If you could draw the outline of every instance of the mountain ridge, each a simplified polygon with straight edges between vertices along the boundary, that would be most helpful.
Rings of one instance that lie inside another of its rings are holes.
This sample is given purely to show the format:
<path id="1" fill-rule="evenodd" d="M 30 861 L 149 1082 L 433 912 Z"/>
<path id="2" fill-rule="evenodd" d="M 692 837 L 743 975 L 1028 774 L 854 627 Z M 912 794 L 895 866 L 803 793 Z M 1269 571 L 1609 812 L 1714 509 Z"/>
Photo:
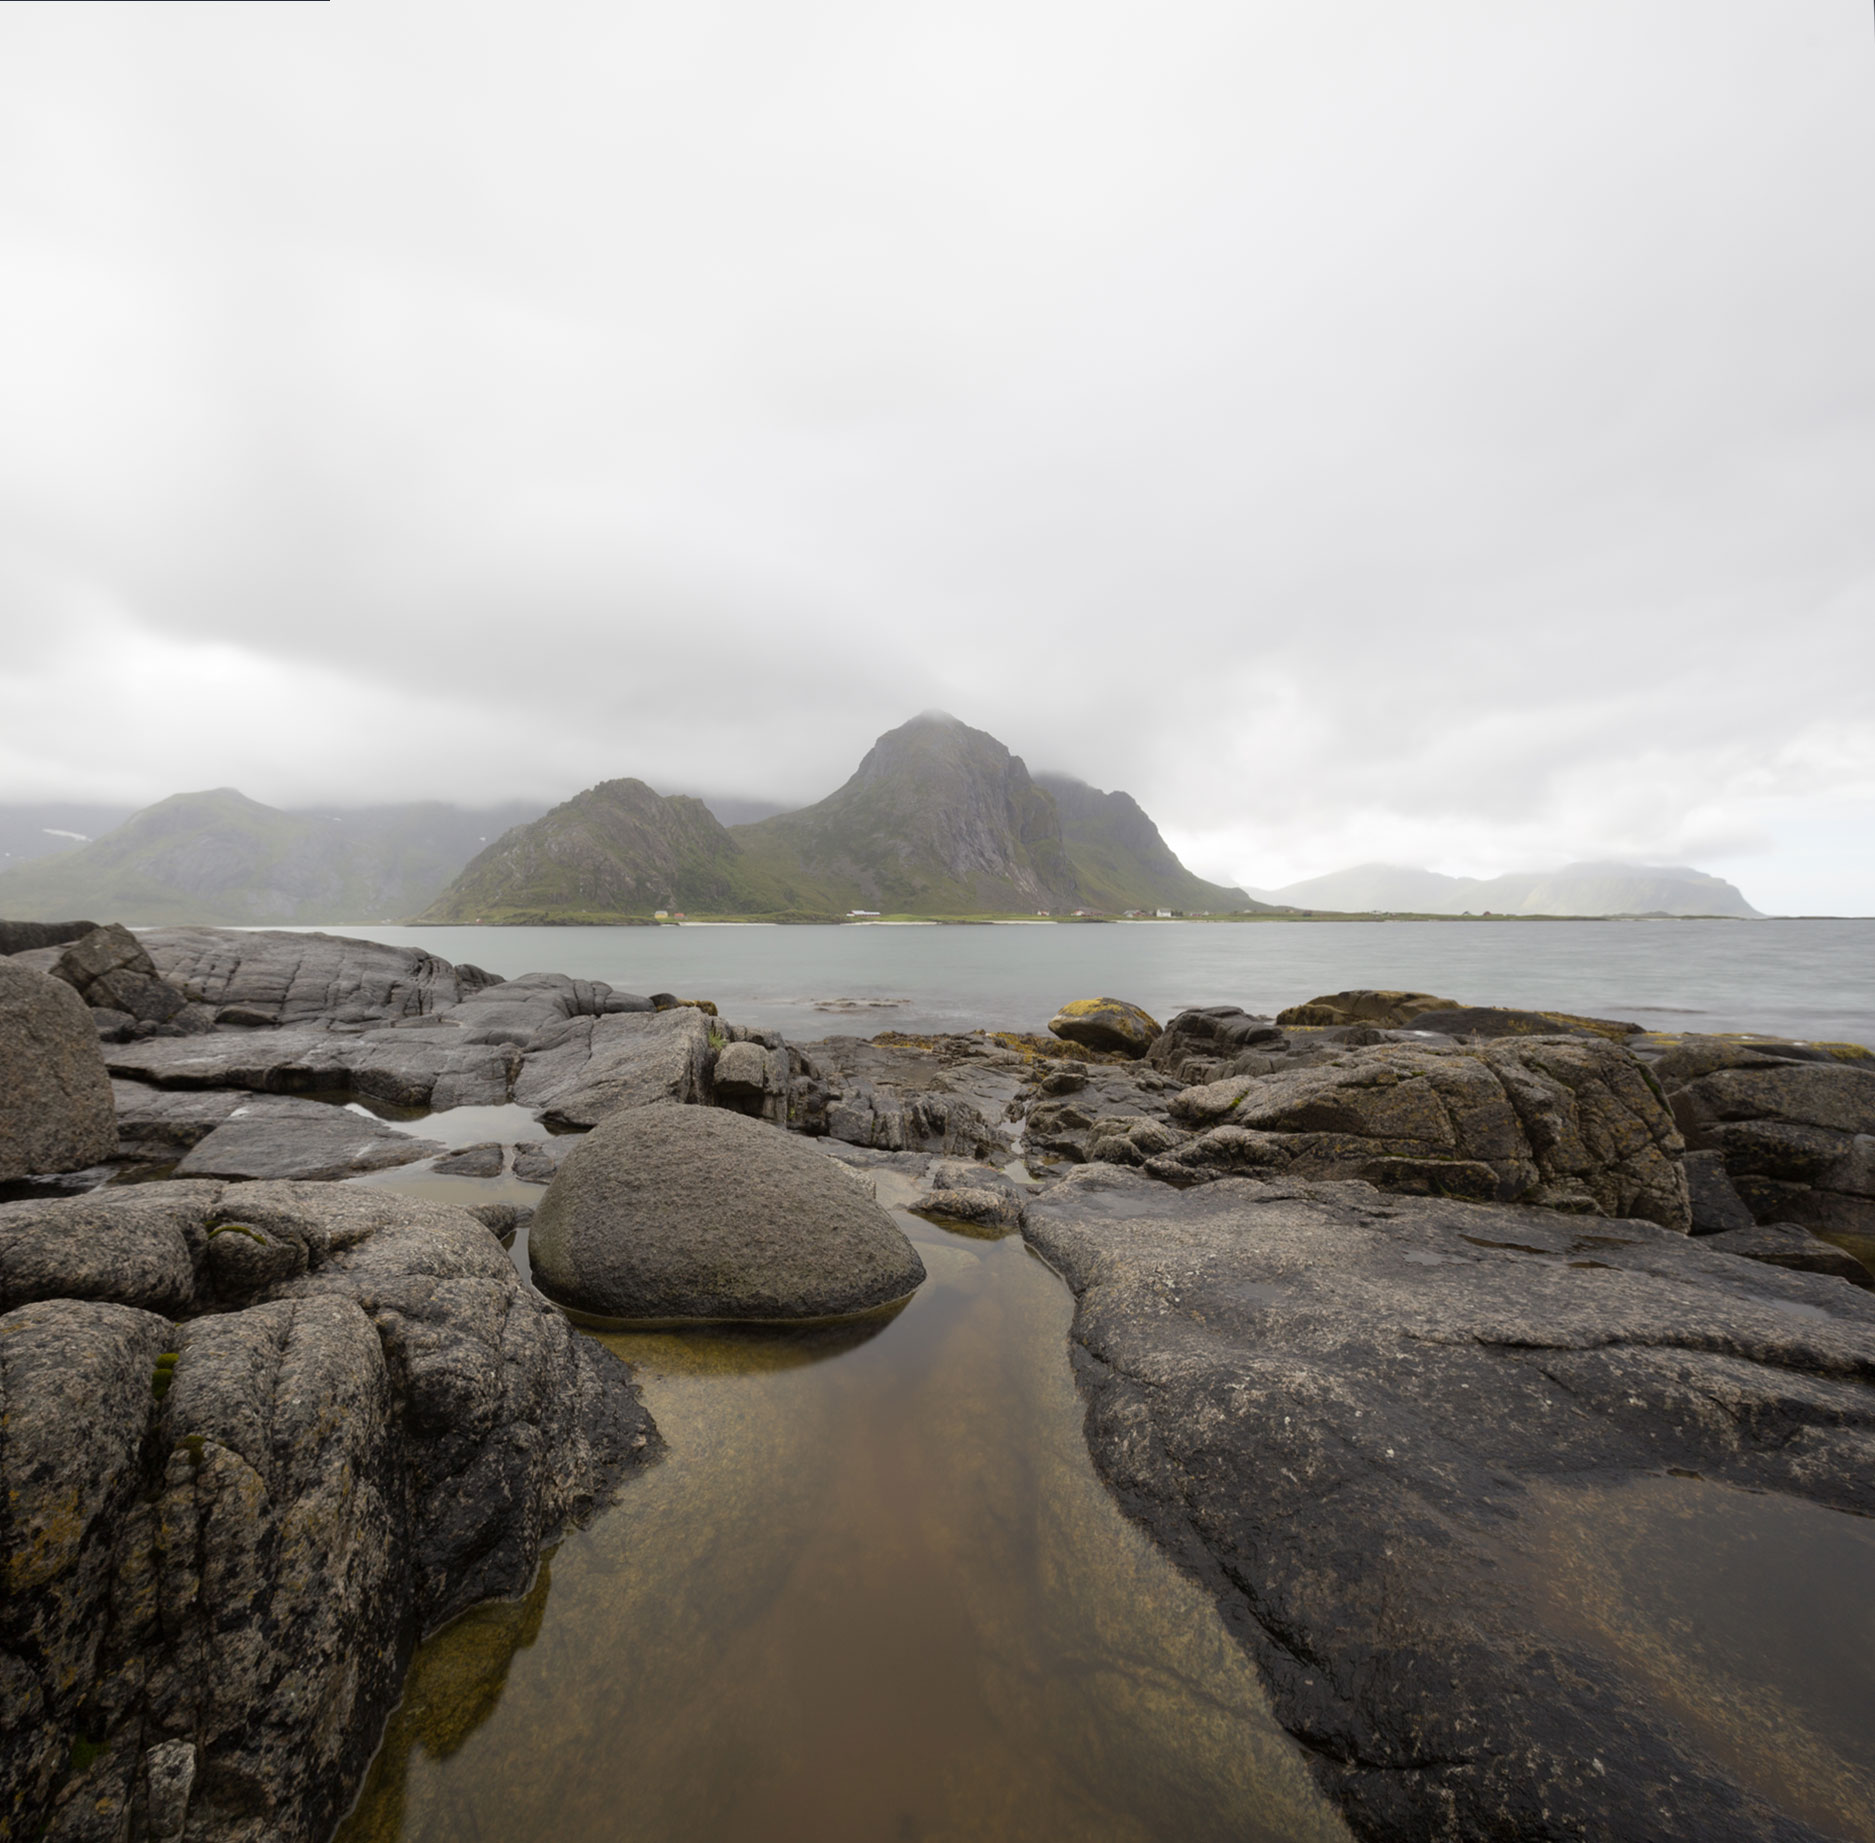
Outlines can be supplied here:
<path id="1" fill-rule="evenodd" d="M 430 923 L 656 913 L 836 915 L 855 912 L 956 915 L 1161 906 L 1202 910 L 1259 907 L 1240 891 L 1208 883 L 1186 870 L 1130 795 L 1103 793 L 1067 776 L 1035 775 L 996 738 L 940 712 L 925 712 L 878 738 L 848 780 L 818 803 L 741 824 L 722 827 L 703 801 L 657 794 L 642 782 L 603 782 L 485 849 L 419 919 Z"/>
<path id="2" fill-rule="evenodd" d="M 1535 914 L 1589 917 L 1614 914 L 1710 915 L 1755 919 L 1761 915 L 1729 881 L 1689 867 L 1584 861 L 1549 872 L 1514 872 L 1487 879 L 1457 877 L 1417 868 L 1371 862 L 1254 894 L 1268 902 L 1340 913 Z"/>

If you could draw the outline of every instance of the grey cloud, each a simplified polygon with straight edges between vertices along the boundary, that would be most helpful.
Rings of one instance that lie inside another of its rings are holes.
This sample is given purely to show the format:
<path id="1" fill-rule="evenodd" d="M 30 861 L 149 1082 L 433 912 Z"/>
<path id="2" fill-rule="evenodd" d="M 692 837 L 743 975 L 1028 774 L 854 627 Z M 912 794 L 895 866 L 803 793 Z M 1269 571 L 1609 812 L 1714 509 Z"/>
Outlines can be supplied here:
<path id="1" fill-rule="evenodd" d="M 142 798 L 219 781 L 276 800 L 557 797 L 604 775 L 803 801 L 829 789 L 879 731 L 932 703 L 994 731 L 1029 760 L 1133 791 L 1208 873 L 1268 885 L 1400 849 L 1475 874 L 1581 858 L 1727 853 L 1747 889 L 1875 809 L 1875 734 L 1866 693 L 1875 624 L 1875 374 L 1866 21 L 1847 9 L 1766 9 L 1752 0 L 1143 5 L 755 6 L 6 9 L 0 26 L 0 354 L 0 590 L 11 652 L 0 704 L 0 793 Z"/>

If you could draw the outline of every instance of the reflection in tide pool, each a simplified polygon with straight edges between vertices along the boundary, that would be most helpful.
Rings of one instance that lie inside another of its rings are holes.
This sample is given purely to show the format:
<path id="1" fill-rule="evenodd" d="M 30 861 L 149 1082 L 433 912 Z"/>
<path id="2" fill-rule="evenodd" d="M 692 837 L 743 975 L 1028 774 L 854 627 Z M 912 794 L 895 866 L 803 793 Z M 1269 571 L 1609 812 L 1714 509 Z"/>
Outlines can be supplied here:
<path id="1" fill-rule="evenodd" d="M 964 1239 L 901 1213 L 931 1278 L 897 1315 L 834 1333 L 612 1335 L 605 1340 L 634 1366 L 670 1451 L 608 1514 L 562 1544 L 526 1602 L 474 1611 L 424 1647 L 356 1811 L 340 1833 L 346 1843 L 402 1839 L 650 1843 L 875 1843 L 1013 1839 L 1303 1843 L 1345 1837 L 1208 1597 L 1121 1516 L 1089 1464 L 1067 1354 L 1068 1292 L 1017 1240 Z"/>

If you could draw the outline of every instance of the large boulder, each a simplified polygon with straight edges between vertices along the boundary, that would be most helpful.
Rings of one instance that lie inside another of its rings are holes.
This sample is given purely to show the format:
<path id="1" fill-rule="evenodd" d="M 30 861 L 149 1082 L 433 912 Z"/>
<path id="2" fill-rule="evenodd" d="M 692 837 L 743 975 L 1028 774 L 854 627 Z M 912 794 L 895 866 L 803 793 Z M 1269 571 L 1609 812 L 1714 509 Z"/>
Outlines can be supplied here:
<path id="1" fill-rule="evenodd" d="M 1172 1119 L 1201 1135 L 1147 1162 L 1150 1173 L 1177 1183 L 1227 1175 L 1361 1178 L 1391 1190 L 1546 1206 L 1610 1216 L 1637 1216 L 1684 1232 L 1692 1225 L 1687 1183 L 1679 1161 L 1683 1143 L 1658 1089 L 1638 1063 L 1609 1042 L 1588 1038 L 1509 1039 L 1468 1050 L 1392 1043 L 1357 1049 L 1310 1068 L 1264 1076 L 1242 1076 L 1186 1090 L 1171 1101 Z"/>
<path id="2" fill-rule="evenodd" d="M 1856 1063 L 1775 1058 L 1751 1048 L 1723 1049 L 1695 1046 L 1679 1058 L 1663 1058 L 1654 1071 L 1671 1077 L 1690 1066 L 1705 1070 L 1672 1090 L 1672 1107 L 1690 1146 L 1720 1153 L 1731 1185 L 1759 1223 L 1796 1223 L 1813 1230 L 1875 1237 L 1875 1070 Z"/>
<path id="3" fill-rule="evenodd" d="M 125 1014 L 140 1023 L 170 1023 L 190 1008 L 190 1000 L 178 987 L 158 975 L 155 965 L 135 934 L 119 923 L 98 928 L 62 950 L 53 973 L 73 986 L 89 1008 Z M 212 1014 L 204 1013 L 204 1022 L 212 1021 Z"/>
<path id="4" fill-rule="evenodd" d="M 112 1157 L 117 1143 L 111 1084 L 87 1008 L 69 984 L 0 958 L 0 1180 L 78 1170 Z"/>
<path id="5" fill-rule="evenodd" d="M 609 1323 L 808 1320 L 860 1313 L 904 1299 L 924 1280 L 924 1268 L 914 1248 L 890 1218 L 834 1162 L 798 1139 L 740 1114 L 700 1107 L 652 1106 L 616 1112 L 571 1149 L 554 1177 L 530 1227 L 529 1250 L 535 1281 L 549 1297 L 587 1319 Z"/>
<path id="6" fill-rule="evenodd" d="M 1070 1001 L 1062 1006 L 1048 1026 L 1051 1033 L 1064 1041 L 1076 1043 L 1093 1050 L 1115 1052 L 1137 1059 L 1147 1056 L 1162 1027 L 1140 1007 L 1111 997 Z"/>
<path id="7" fill-rule="evenodd" d="M 414 1641 L 478 1600 L 524 1592 L 551 1540 L 613 1496 L 627 1469 L 657 1449 L 625 1367 L 525 1289 L 493 1235 L 466 1212 L 339 1185 L 160 1183 L 55 1203 L 0 1206 L 0 1497 L 1 1671 L 7 1723 L 0 1759 L 0 1830 L 25 1837 L 187 1836 L 217 1843 L 307 1843 L 330 1834 L 375 1746 Z"/>
<path id="8" fill-rule="evenodd" d="M 1305 1003 L 1287 1008 L 1277 1015 L 1277 1025 L 1315 1028 L 1362 1025 L 1380 1028 L 1396 1028 L 1412 1025 L 1422 1012 L 1458 1009 L 1458 1001 L 1425 994 L 1393 990 L 1356 989 L 1320 996 Z"/>
<path id="9" fill-rule="evenodd" d="M 1124 1506 L 1219 1599 L 1227 1625 L 1261 1664 L 1279 1721 L 1306 1747 L 1318 1779 L 1362 1838 L 1647 1839 L 1652 1843 L 1804 1843 L 1865 1834 L 1875 1786 L 1867 1729 L 1848 1714 L 1867 1698 L 1866 1657 L 1844 1642 L 1845 1612 L 1875 1595 L 1874 1299 L 1839 1280 L 1780 1271 L 1643 1222 L 1602 1223 L 1537 1209 L 1386 1196 L 1362 1184 L 1225 1183 L 1178 1193 L 1133 1174 L 1089 1165 L 1026 1204 L 1023 1233 L 1076 1293 L 1073 1351 L 1095 1463 Z"/>

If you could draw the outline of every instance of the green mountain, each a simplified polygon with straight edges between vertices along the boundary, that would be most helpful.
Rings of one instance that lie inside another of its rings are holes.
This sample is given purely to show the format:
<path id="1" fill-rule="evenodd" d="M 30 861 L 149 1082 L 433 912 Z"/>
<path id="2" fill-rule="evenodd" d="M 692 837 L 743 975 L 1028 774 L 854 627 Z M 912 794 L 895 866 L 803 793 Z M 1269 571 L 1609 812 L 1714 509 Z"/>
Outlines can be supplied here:
<path id="1" fill-rule="evenodd" d="M 926 713 L 880 738 L 842 788 L 811 807 L 725 828 L 697 798 L 660 796 L 639 780 L 607 781 L 507 835 L 479 855 L 420 919 L 429 922 L 593 920 L 666 911 L 694 914 L 842 914 L 854 910 L 935 915 L 1164 907 L 1203 910 L 1254 907 L 1242 893 L 1206 883 L 1185 871 L 1136 802 L 1059 776 L 1039 783 L 998 740 L 940 713 Z"/>
<path id="2" fill-rule="evenodd" d="M 765 913 L 826 906 L 823 900 L 793 901 L 797 892 L 769 880 L 699 798 L 660 795 L 640 780 L 626 778 L 599 783 L 528 824 L 515 827 L 478 854 L 419 918 L 432 923 L 512 922 L 526 919 L 593 920 L 652 915 L 659 909 L 700 913 Z"/>
<path id="3" fill-rule="evenodd" d="M 91 915 L 140 924 L 319 924 L 400 919 L 431 901 L 486 838 L 539 810 L 519 803 L 480 812 L 433 802 L 291 814 L 256 802 L 230 788 L 175 795 L 141 811 L 89 844 L 0 871 L 0 915 L 25 921 Z"/>
<path id="4" fill-rule="evenodd" d="M 1079 894 L 1052 798 L 1032 781 L 1024 765 L 993 737 L 940 713 L 925 713 L 879 739 L 844 786 L 814 806 L 733 829 L 751 863 L 777 883 L 826 892 L 843 908 L 921 914 L 1021 912 L 1073 907 Z"/>
<path id="5" fill-rule="evenodd" d="M 1055 800 L 1064 846 L 1073 867 L 1082 906 L 1114 911 L 1163 907 L 1202 913 L 1264 908 L 1235 887 L 1215 885 L 1188 871 L 1167 845 L 1155 824 L 1131 796 L 1121 791 L 1106 793 L 1070 776 L 1044 772 L 1033 778 Z"/>

